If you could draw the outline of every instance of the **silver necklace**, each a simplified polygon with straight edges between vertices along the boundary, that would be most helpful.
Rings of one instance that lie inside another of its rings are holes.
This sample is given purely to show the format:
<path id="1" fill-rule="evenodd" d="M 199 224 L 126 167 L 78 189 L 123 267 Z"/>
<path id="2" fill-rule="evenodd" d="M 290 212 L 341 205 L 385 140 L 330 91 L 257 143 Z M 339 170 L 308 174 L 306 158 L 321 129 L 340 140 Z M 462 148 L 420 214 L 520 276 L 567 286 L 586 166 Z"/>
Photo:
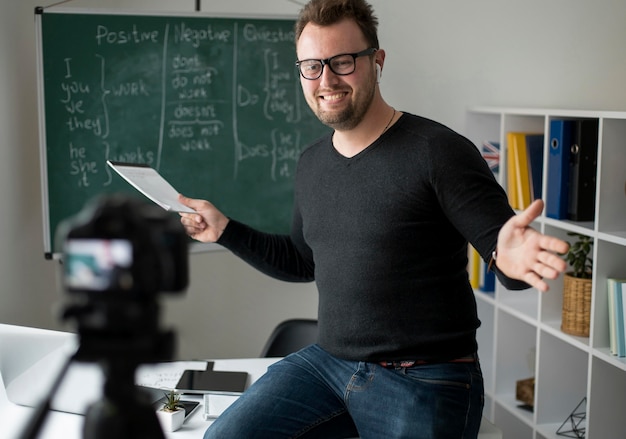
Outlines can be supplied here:
<path id="1" fill-rule="evenodd" d="M 385 127 L 381 134 L 385 133 L 390 126 L 395 116 L 396 112 L 395 108 L 391 108 L 393 109 L 393 112 L 391 118 Z"/>

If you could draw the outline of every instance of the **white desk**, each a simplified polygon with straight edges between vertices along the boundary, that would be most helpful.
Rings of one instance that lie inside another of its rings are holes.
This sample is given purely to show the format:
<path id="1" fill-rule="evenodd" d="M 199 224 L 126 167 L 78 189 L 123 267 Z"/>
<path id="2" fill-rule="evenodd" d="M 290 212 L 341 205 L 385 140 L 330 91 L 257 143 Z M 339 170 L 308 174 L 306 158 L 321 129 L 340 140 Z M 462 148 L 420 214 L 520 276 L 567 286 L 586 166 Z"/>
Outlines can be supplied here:
<path id="1" fill-rule="evenodd" d="M 54 411 L 49 412 L 46 422 L 39 435 L 40 439 L 81 438 L 84 416 Z M 9 436 L 1 436 L 9 439 L 16 438 L 29 420 L 33 409 L 12 403 L 5 398 L 0 405 L 0 426 L 11 426 Z M 235 371 L 247 371 L 253 379 L 258 379 L 276 359 L 230 359 L 226 360 L 215 360 L 214 370 Z M 198 407 L 187 419 L 181 429 L 176 432 L 164 434 L 169 439 L 183 439 L 200 438 L 211 422 L 204 420 L 202 407 Z M 2 385 L 2 391 L 6 398 L 6 393 Z M 184 399 L 195 399 L 186 395 Z M 202 399 L 197 396 L 198 401 Z M 0 398 L 4 398 L 1 393 Z"/>
<path id="2" fill-rule="evenodd" d="M 27 369 L 44 365 L 50 382 L 57 375 L 68 346 L 75 342 L 75 336 L 71 334 L 5 325 L 0 324 L 0 421 L 1 437 L 8 439 L 16 439 L 29 421 L 34 410 L 30 407 L 16 404 L 10 400 L 6 390 Z M 57 439 L 61 437 L 68 439 L 82 438 L 83 416 L 53 410 L 49 412 L 47 419 L 39 434 L 38 439 Z M 249 359 L 228 359 L 214 360 L 214 370 L 233 371 L 247 371 L 252 383 L 266 372 L 268 366 L 278 359 L 252 358 Z M 200 406 L 185 422 L 182 428 L 175 432 L 165 434 L 167 439 L 199 439 L 211 423 L 203 419 L 203 410 Z M 86 396 L 79 404 L 84 405 L 100 396 L 102 387 L 102 375 L 98 376 L 99 367 L 94 366 L 83 375 L 70 376 L 72 371 L 68 374 L 68 381 L 78 380 L 85 390 Z M 501 431 L 484 419 L 478 439 L 502 439 Z M 46 386 L 42 383 L 41 394 L 47 394 Z M 185 399 L 193 399 L 185 395 Z M 59 391 L 64 391 L 63 386 Z"/>
<path id="3" fill-rule="evenodd" d="M 68 333 L 0 324 L 0 437 L 7 439 L 17 438 L 28 424 L 36 406 L 42 398 L 48 394 L 54 380 L 58 375 L 66 359 L 76 350 L 76 335 Z M 61 406 L 76 412 L 84 412 L 87 406 L 102 397 L 102 387 L 104 380 L 100 367 L 94 364 L 77 363 L 72 365 L 52 402 L 52 407 Z M 51 410 L 39 434 L 39 439 L 81 438 L 84 419 L 82 415 Z M 254 358 L 252 359 L 237 359 L 215 360 L 213 369 L 225 371 L 247 371 L 252 383 L 266 372 L 268 366 L 278 360 L 274 358 Z M 204 419 L 201 405 L 187 418 L 182 428 L 174 433 L 166 433 L 167 439 L 181 439 L 200 438 L 211 422 Z M 196 399 L 201 401 L 201 397 L 184 395 L 184 399 Z M 68 395 L 75 396 L 68 407 Z"/>

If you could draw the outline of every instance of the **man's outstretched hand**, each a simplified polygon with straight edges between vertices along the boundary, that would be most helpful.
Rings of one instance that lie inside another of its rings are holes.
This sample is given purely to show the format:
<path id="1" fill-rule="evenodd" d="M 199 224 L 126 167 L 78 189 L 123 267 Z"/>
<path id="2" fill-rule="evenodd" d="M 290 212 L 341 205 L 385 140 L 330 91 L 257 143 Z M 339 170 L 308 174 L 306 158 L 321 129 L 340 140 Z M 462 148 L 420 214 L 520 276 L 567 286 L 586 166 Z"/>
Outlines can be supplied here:
<path id="1" fill-rule="evenodd" d="M 544 279 L 554 279 L 566 270 L 567 264 L 561 256 L 569 250 L 569 243 L 555 237 L 542 234 L 529 226 L 541 213 L 544 207 L 543 200 L 535 200 L 528 208 L 505 223 L 498 234 L 496 267 L 510 278 L 521 280 L 542 291 L 546 292 L 549 288 Z"/>

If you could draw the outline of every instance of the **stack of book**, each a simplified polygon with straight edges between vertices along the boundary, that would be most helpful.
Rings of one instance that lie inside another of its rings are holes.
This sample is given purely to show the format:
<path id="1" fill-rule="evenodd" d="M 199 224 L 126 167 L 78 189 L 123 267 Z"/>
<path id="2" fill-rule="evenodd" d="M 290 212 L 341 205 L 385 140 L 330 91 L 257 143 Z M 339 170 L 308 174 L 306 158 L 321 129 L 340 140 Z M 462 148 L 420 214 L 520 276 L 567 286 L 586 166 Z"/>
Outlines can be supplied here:
<path id="1" fill-rule="evenodd" d="M 609 328 L 610 350 L 612 354 L 621 357 L 626 357 L 626 326 L 625 322 L 626 310 L 626 279 L 608 278 L 607 281 L 609 318 Z"/>

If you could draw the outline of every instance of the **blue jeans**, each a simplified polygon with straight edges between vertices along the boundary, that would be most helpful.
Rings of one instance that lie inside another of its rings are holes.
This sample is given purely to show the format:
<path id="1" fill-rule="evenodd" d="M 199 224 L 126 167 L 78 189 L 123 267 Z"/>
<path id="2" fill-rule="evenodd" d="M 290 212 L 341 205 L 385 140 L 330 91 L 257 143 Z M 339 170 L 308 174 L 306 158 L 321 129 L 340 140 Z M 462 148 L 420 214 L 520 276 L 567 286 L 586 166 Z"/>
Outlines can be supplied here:
<path id="1" fill-rule="evenodd" d="M 389 369 L 373 363 L 341 360 L 332 356 L 316 345 L 312 345 L 277 362 L 210 426 L 203 439 L 294 438 L 369 438 L 457 439 L 476 438 L 481 423 L 483 404 L 483 380 L 478 360 L 473 363 L 446 363 L 419 365 L 408 368 Z"/>

